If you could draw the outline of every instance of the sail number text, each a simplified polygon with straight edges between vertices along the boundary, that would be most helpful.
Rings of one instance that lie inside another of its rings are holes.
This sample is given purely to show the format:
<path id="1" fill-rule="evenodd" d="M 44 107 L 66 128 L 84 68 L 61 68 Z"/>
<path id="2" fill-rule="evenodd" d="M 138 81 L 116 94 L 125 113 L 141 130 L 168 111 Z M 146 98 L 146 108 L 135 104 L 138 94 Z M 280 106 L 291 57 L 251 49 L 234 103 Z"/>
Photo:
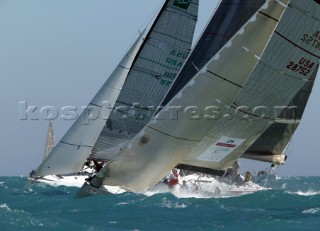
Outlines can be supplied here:
<path id="1" fill-rule="evenodd" d="M 310 73 L 312 68 L 315 64 L 315 63 L 311 61 L 304 58 L 301 58 L 299 62 L 298 63 L 296 62 L 291 61 L 286 67 L 292 71 L 299 73 L 301 75 L 306 76 Z"/>
<path id="2" fill-rule="evenodd" d="M 314 35 L 304 34 L 303 37 L 300 39 L 307 44 L 308 44 L 317 49 L 320 49 L 320 31 L 318 31 L 313 34 Z"/>

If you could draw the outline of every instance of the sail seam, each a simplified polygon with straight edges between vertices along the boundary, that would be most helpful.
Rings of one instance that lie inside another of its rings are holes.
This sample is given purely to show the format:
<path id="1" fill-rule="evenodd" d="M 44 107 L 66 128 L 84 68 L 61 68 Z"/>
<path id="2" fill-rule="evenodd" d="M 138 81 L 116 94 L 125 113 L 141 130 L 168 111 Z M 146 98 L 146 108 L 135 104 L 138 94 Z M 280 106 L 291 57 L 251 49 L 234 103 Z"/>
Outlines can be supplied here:
<path id="1" fill-rule="evenodd" d="M 217 77 L 221 78 L 221 79 L 230 83 L 240 88 L 242 88 L 242 86 L 227 79 L 223 77 L 208 70 L 207 71 L 207 72 Z"/>
<path id="2" fill-rule="evenodd" d="M 305 49 L 292 41 L 283 35 L 281 34 L 277 31 L 275 31 L 275 34 L 279 35 L 280 37 L 284 39 L 288 42 L 295 46 L 296 47 L 297 47 L 307 53 L 319 59 L 320 59 L 320 56 L 318 56 L 315 54 Z"/>
<path id="3" fill-rule="evenodd" d="M 151 76 L 157 79 L 157 80 L 161 79 L 168 80 L 174 80 L 171 78 L 167 78 L 163 75 L 159 74 L 155 72 L 150 71 L 149 69 L 143 68 L 137 66 L 131 69 L 137 72 L 143 73 Z"/>
<path id="4" fill-rule="evenodd" d="M 111 107 L 103 106 L 96 104 L 95 104 L 91 102 L 88 104 L 90 105 L 102 108 L 103 107 L 108 109 L 112 109 L 112 110 L 115 108 Z"/>
<path id="5" fill-rule="evenodd" d="M 168 47 L 169 47 L 182 51 L 186 52 L 190 52 L 190 49 L 185 49 L 182 47 L 178 47 L 175 45 L 173 45 L 167 42 L 162 41 L 158 39 L 152 38 L 151 38 L 145 43 L 148 44 L 159 49 L 159 48 L 160 47 L 156 46 L 150 42 L 149 41 L 161 42 L 159 43 L 164 44 Z M 170 35 L 165 33 L 155 31 L 152 33 L 161 35 L 166 36 L 177 41 L 182 42 L 186 44 L 189 44 L 189 42 L 185 40 L 179 39 L 177 37 L 173 36 Z"/>
<path id="6" fill-rule="evenodd" d="M 199 140 L 194 140 L 183 138 L 177 137 L 166 133 L 152 127 L 148 126 L 147 127 L 160 133 L 167 136 L 180 140 L 189 141 L 195 142 L 199 142 Z"/>
<path id="7" fill-rule="evenodd" d="M 68 143 L 69 142 L 60 141 L 61 143 L 72 146 L 79 147 L 87 147 L 92 148 L 93 146 L 92 145 L 88 146 L 90 145 L 80 145 Z"/>
<path id="8" fill-rule="evenodd" d="M 156 64 L 162 67 L 170 69 L 170 70 L 179 71 L 179 69 L 171 68 L 173 67 L 166 66 L 158 62 L 154 61 L 153 60 L 141 57 L 137 58 L 140 59 L 151 62 L 152 63 Z"/>
<path id="9" fill-rule="evenodd" d="M 135 108 L 143 110 L 151 111 L 155 111 L 155 110 L 152 106 L 148 107 L 140 107 L 137 105 L 131 103 L 127 103 L 123 101 L 118 100 L 115 102 L 122 104 L 133 107 L 134 108 Z M 115 108 L 114 109 L 118 111 L 120 111 Z"/>
<path id="10" fill-rule="evenodd" d="M 263 11 L 259 11 L 259 13 L 277 22 L 279 22 L 279 20 L 267 14 L 262 12 Z"/>
<path id="11" fill-rule="evenodd" d="M 184 11 L 180 10 L 179 8 L 173 7 L 169 7 L 168 6 L 167 11 L 171 13 L 175 13 L 179 14 L 188 18 L 191 18 L 193 20 L 197 20 L 198 17 L 195 15 L 191 13 Z"/>

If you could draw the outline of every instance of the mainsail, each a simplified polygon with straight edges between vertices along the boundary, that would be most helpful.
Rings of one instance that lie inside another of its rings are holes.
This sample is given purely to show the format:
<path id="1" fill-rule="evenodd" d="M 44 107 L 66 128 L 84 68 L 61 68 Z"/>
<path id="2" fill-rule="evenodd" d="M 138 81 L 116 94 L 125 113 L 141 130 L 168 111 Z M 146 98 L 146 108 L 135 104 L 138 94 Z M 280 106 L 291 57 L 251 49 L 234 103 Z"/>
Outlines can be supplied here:
<path id="1" fill-rule="evenodd" d="M 54 134 L 53 127 L 51 121 L 49 121 L 47 136 L 47 140 L 46 141 L 44 153 L 43 160 L 47 158 L 47 157 L 54 147 L 55 143 L 54 138 Z"/>
<path id="2" fill-rule="evenodd" d="M 144 40 L 141 35 L 97 94 L 79 118 L 65 135 L 45 161 L 40 165 L 36 172 L 38 175 L 63 174 L 78 172 L 89 155 L 104 159 L 110 158 L 122 148 L 149 120 L 160 103 L 176 75 L 180 70 L 189 54 L 197 18 L 198 0 L 187 1 L 167 0 L 164 5 Z"/>
<path id="3" fill-rule="evenodd" d="M 261 59 L 287 6 L 287 1 L 268 1 L 223 47 L 220 51 L 215 54 L 210 60 L 177 94 L 158 114 L 125 148 L 121 150 L 117 158 L 107 166 L 103 184 L 111 185 L 119 185 L 133 191 L 140 192 L 157 183 L 169 171 L 177 164 L 184 160 L 192 154 L 197 154 L 188 164 L 197 164 L 202 167 L 207 166 L 211 167 L 224 168 L 230 160 L 212 165 L 212 161 L 199 157 L 212 143 L 219 144 L 233 142 L 233 144 L 225 144 L 231 147 L 229 154 L 233 154 L 241 147 L 241 154 L 255 136 L 249 136 L 247 143 L 245 139 L 249 133 L 244 133 L 242 138 L 238 129 L 228 129 L 228 134 L 224 128 L 229 126 L 216 117 L 216 108 L 222 104 L 222 111 L 231 106 L 248 79 L 253 74 Z M 240 135 L 240 138 L 227 138 Z"/>
<path id="4" fill-rule="evenodd" d="M 190 53 L 198 12 L 198 0 L 184 1 L 171 0 L 166 2 L 151 29 L 146 37 L 144 46 L 140 51 L 130 71 L 115 105 L 113 112 L 107 121 L 94 147 L 92 156 L 98 159 L 110 160 L 131 139 L 148 123 L 160 105 L 161 101 L 171 85 L 176 76 L 181 69 Z"/>

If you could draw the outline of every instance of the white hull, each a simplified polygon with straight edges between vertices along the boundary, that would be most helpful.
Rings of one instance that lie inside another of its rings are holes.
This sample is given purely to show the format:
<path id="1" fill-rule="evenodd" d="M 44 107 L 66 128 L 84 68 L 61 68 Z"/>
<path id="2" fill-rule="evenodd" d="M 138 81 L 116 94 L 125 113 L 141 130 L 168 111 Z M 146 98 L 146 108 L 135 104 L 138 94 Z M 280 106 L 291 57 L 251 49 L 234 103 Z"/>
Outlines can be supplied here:
<path id="1" fill-rule="evenodd" d="M 28 178 L 32 183 L 37 184 L 46 184 L 55 187 L 61 186 L 72 187 L 76 187 L 81 188 L 84 184 L 86 181 L 85 179 L 89 177 L 89 175 L 84 173 L 82 174 L 78 174 L 63 176 L 50 175 L 35 179 L 36 178 Z M 119 194 L 125 192 L 125 190 L 120 187 L 116 186 L 111 186 L 103 185 L 103 190 L 112 194 Z"/>
<path id="2" fill-rule="evenodd" d="M 232 183 L 228 183 L 227 181 L 223 181 L 223 178 L 208 176 L 202 176 L 198 174 L 192 174 L 187 176 L 181 177 L 178 184 L 173 189 L 169 190 L 168 185 L 162 182 L 158 183 L 154 188 L 146 193 L 148 195 L 153 195 L 151 194 L 170 192 L 179 197 L 228 197 L 239 196 L 253 193 L 259 191 L 268 189 L 251 182 L 239 185 Z M 180 189 L 183 181 L 185 179 L 188 190 Z"/>
<path id="3" fill-rule="evenodd" d="M 27 178 L 33 182 L 31 183 L 40 184 L 46 184 L 55 187 L 61 186 L 72 187 L 81 187 L 85 181 L 86 178 L 88 178 L 88 175 L 84 174 L 85 175 L 79 175 L 81 174 L 77 175 L 60 176 L 54 175 L 49 175 L 39 178 Z"/>
<path id="4" fill-rule="evenodd" d="M 240 185 L 235 185 L 237 184 L 227 182 L 227 180 L 220 180 L 224 178 L 208 176 L 204 176 L 199 174 L 192 174 L 182 177 L 180 177 L 178 186 L 177 184 L 173 189 L 169 189 L 167 184 L 160 182 L 152 189 L 147 191 L 144 195 L 151 195 L 159 193 L 171 193 L 178 197 L 196 197 L 200 198 L 207 197 L 228 197 L 239 196 L 253 193 L 259 191 L 267 189 L 251 182 Z M 33 183 L 46 184 L 56 187 L 60 186 L 73 187 L 77 187 L 81 188 L 86 182 L 85 179 L 89 177 L 86 173 L 81 174 L 64 176 L 49 175 L 38 179 L 29 178 Z M 96 188 L 92 186 L 88 188 L 90 195 L 107 194 L 120 194 L 126 192 L 125 190 L 120 187 L 116 186 L 111 186 L 103 185 L 103 188 Z M 181 189 L 181 186 L 184 179 L 187 183 L 188 190 Z"/>

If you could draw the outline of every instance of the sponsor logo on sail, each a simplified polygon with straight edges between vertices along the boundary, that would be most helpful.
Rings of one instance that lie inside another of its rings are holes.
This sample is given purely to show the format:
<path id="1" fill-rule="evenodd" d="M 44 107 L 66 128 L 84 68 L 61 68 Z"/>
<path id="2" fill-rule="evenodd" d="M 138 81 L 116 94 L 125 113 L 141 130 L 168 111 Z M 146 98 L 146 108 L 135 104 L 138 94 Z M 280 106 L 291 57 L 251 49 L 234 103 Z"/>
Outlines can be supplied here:
<path id="1" fill-rule="evenodd" d="M 173 5 L 183 9 L 187 10 L 191 2 L 191 0 L 175 0 Z"/>

